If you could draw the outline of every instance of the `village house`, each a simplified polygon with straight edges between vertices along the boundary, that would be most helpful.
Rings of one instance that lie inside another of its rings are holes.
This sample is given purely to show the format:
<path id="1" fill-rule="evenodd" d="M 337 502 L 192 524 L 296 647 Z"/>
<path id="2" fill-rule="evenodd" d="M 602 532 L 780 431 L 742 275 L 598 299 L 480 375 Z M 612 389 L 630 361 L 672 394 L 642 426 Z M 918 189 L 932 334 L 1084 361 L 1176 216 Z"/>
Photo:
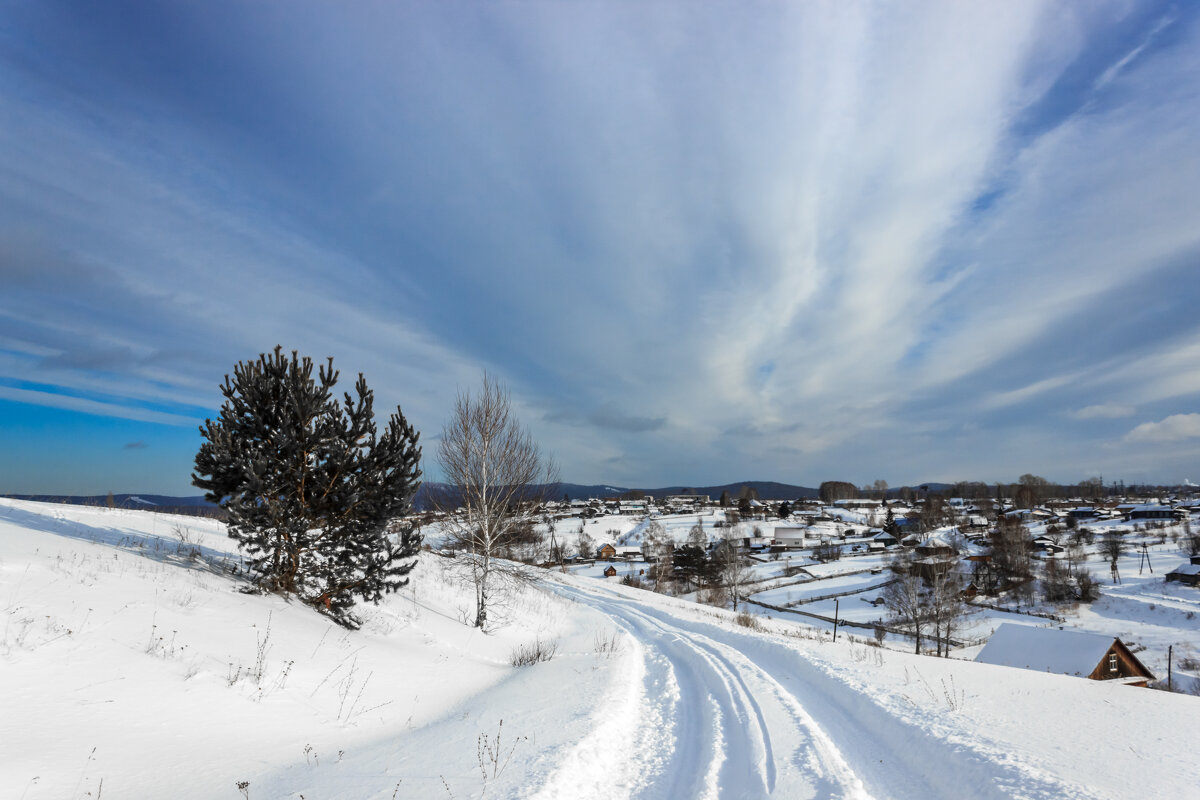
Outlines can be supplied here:
<path id="1" fill-rule="evenodd" d="M 792 549 L 801 549 L 812 544 L 807 541 L 809 528 L 805 527 L 779 526 L 774 528 L 772 545 Z"/>
<path id="2" fill-rule="evenodd" d="M 1168 506 L 1146 504 L 1130 506 L 1125 513 L 1126 520 L 1171 520 L 1175 518 L 1175 510 Z"/>
<path id="3" fill-rule="evenodd" d="M 854 498 L 852 499 L 844 499 L 835 501 L 833 505 L 836 507 L 851 510 L 870 510 L 882 508 L 880 501 L 874 499 Z"/>
<path id="4" fill-rule="evenodd" d="M 1040 628 L 1003 622 L 992 635 L 976 658 L 976 662 L 1082 677 L 1099 681 L 1113 681 L 1124 684 L 1145 687 L 1155 677 L 1119 639 L 1107 635 L 1056 628 Z"/>
<path id="5" fill-rule="evenodd" d="M 1200 586 L 1200 555 L 1195 555 L 1190 557 L 1190 562 L 1181 565 L 1166 575 L 1165 580 L 1168 581 L 1177 582 L 1192 586 Z"/>

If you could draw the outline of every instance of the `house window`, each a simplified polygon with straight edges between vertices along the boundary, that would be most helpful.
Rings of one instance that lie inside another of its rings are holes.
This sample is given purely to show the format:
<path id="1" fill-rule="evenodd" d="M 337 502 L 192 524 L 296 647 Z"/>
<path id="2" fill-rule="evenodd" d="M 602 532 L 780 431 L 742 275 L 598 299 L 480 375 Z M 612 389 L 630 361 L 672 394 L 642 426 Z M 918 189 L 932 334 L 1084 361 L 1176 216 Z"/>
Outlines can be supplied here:
<path id="1" fill-rule="evenodd" d="M 1110 654 L 1108 661 L 1109 671 L 1114 673 L 1118 671 L 1118 658 L 1116 654 Z"/>

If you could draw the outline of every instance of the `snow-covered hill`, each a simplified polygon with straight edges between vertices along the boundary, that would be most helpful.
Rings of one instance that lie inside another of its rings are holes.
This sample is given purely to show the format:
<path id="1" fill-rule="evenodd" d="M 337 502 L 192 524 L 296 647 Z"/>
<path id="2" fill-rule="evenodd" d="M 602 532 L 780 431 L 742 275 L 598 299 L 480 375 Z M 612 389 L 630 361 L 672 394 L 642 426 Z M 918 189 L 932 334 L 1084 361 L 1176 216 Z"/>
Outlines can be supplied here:
<path id="1" fill-rule="evenodd" d="M 952 797 L 1189 797 L 1200 778 L 1192 744 L 1200 737 L 1200 699 L 879 649 L 791 624 L 763 620 L 764 632 L 743 627 L 728 613 L 584 578 L 549 572 L 539 585 L 515 588 L 504 608 L 505 624 L 486 636 L 466 625 L 472 597 L 441 558 L 424 554 L 409 588 L 364 612 L 364 629 L 346 632 L 306 607 L 276 597 L 245 594 L 236 553 L 216 521 L 143 512 L 0 500 L 0 678 L 4 698 L 0 722 L 0 796 L 20 798 L 409 798 Z M 554 659 L 526 667 L 511 666 L 513 650 L 537 641 L 556 646 Z"/>

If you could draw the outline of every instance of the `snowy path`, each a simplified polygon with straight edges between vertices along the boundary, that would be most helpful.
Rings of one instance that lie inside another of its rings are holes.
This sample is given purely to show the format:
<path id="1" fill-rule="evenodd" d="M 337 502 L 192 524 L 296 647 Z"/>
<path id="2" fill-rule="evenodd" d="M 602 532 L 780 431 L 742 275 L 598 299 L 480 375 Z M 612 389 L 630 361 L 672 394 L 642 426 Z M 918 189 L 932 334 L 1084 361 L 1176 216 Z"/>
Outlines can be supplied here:
<path id="1" fill-rule="evenodd" d="M 934 736 L 883 708 L 871 698 L 826 673 L 787 640 L 742 633 L 658 604 L 644 604 L 613 589 L 562 584 L 555 590 L 607 615 L 634 640 L 644 667 L 637 706 L 642 710 L 639 729 L 623 758 L 610 765 L 610 797 L 653 798 L 935 798 L 1093 797 L 1086 789 L 1064 784 L 1046 772 L 1006 762 L 1005 754 Z M 581 744 L 595 750 L 596 742 Z"/>

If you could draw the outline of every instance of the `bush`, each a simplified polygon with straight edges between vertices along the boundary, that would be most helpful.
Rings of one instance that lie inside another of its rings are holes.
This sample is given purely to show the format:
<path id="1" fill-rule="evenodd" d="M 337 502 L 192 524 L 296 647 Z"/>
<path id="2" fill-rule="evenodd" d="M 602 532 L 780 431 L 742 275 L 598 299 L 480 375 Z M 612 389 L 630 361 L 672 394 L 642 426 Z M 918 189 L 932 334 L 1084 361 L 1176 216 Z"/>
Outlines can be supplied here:
<path id="1" fill-rule="evenodd" d="M 1089 572 L 1085 570 L 1080 572 L 1076 579 L 1078 588 L 1079 598 L 1080 602 L 1091 602 L 1099 598 L 1100 594 L 1099 590 L 1099 586 Z"/>
<path id="2" fill-rule="evenodd" d="M 518 645 L 512 652 L 510 659 L 510 664 L 515 667 L 528 666 L 551 660 L 555 656 L 558 644 L 556 640 L 545 642 L 536 637 L 533 643 Z"/>
<path id="3" fill-rule="evenodd" d="M 824 543 L 813 548 L 812 554 L 814 559 L 823 563 L 840 560 L 842 553 L 841 547 L 831 542 L 829 543 Z"/>
<path id="4" fill-rule="evenodd" d="M 758 631 L 764 630 L 762 624 L 758 618 L 746 611 L 742 611 L 737 614 L 736 619 L 737 624 L 743 627 Z"/>
<path id="5" fill-rule="evenodd" d="M 619 655 L 624 651 L 617 631 L 612 631 L 606 634 L 603 632 L 597 632 L 594 637 L 593 641 L 595 654 L 599 657 L 608 659 Z"/>
<path id="6" fill-rule="evenodd" d="M 715 584 L 704 590 L 701 596 L 701 602 L 710 605 L 721 608 L 725 608 L 729 603 L 730 596 L 726 587 L 721 584 Z"/>

